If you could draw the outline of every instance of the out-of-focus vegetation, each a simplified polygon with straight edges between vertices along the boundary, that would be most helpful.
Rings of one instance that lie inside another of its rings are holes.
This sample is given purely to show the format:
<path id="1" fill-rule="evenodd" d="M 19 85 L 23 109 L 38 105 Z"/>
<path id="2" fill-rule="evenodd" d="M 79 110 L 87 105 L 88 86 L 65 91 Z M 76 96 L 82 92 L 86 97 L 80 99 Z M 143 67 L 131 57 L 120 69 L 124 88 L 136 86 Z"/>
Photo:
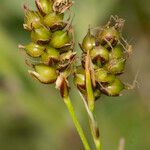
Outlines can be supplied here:
<path id="1" fill-rule="evenodd" d="M 30 38 L 28 33 L 24 31 L 22 26 L 23 22 L 23 15 L 22 7 L 23 3 L 29 3 L 33 8 L 34 0 L 0 0 L 0 149 L 5 150 L 84 150 L 72 123 L 71 119 L 58 93 L 53 86 L 45 86 L 31 79 L 27 72 L 27 67 L 24 61 L 24 53 L 17 48 L 18 43 L 28 43 Z M 125 27 L 123 31 L 127 38 L 134 46 L 134 52 L 128 63 L 125 76 L 123 75 L 124 82 L 132 83 L 133 80 L 139 66 L 141 64 L 139 80 L 139 88 L 134 90 L 124 92 L 122 97 L 111 98 L 104 96 L 98 101 L 96 103 L 96 109 L 95 111 L 101 132 L 101 137 L 104 150 L 117 150 L 119 139 L 124 136 L 126 143 L 125 150 L 150 150 L 150 82 L 150 51 L 149 47 L 150 35 L 150 1 L 134 0 L 75 0 L 74 8 L 72 9 L 75 14 L 73 23 L 75 27 L 76 37 L 76 41 L 81 41 L 87 30 L 89 23 L 93 27 L 100 25 L 104 25 L 108 20 L 110 15 L 117 15 L 124 18 L 126 21 Z M 80 121 L 83 125 L 85 131 L 89 136 L 89 128 L 87 124 L 87 117 L 81 100 L 75 88 L 72 88 L 71 93 L 71 97 Z M 78 47 L 75 47 L 79 54 Z M 90 135 L 89 140 L 91 141 Z"/>

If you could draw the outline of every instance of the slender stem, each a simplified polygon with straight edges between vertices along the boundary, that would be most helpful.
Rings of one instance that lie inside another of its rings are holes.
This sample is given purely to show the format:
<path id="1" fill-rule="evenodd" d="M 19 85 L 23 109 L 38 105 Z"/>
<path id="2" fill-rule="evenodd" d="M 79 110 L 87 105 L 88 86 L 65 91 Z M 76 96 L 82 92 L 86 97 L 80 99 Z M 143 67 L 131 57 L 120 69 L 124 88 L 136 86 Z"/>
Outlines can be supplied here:
<path id="1" fill-rule="evenodd" d="M 80 94 L 80 90 L 79 93 L 82 99 L 87 112 L 89 118 L 89 122 L 91 130 L 91 135 L 92 133 L 93 140 L 95 144 L 95 146 L 97 150 L 101 150 L 100 134 L 97 124 L 97 122 L 96 122 L 92 112 L 90 111 L 85 99 L 81 93 Z"/>
<path id="2" fill-rule="evenodd" d="M 123 138 L 121 138 L 119 142 L 119 145 L 118 150 L 124 150 L 125 148 L 125 139 Z"/>
<path id="3" fill-rule="evenodd" d="M 90 148 L 86 138 L 82 129 L 79 123 L 76 115 L 73 107 L 70 99 L 69 96 L 68 97 L 64 97 L 64 101 L 69 111 L 75 126 L 80 137 L 84 146 L 85 150 L 91 150 L 91 148 Z"/>
<path id="4" fill-rule="evenodd" d="M 99 135 L 99 130 L 97 126 L 97 124 L 94 118 L 93 114 L 94 106 L 94 102 L 95 100 L 93 90 L 92 83 L 91 68 L 92 70 L 91 66 L 91 62 L 89 54 L 89 52 L 88 50 L 85 62 L 85 67 L 86 83 L 87 97 L 88 107 L 87 105 L 86 109 L 88 113 L 89 118 L 89 122 L 91 130 L 91 132 L 95 145 L 97 150 L 101 150 L 101 147 Z"/>
<path id="5" fill-rule="evenodd" d="M 87 97 L 87 99 L 89 108 L 92 113 L 94 109 L 94 100 L 95 98 L 94 97 L 92 85 L 91 76 L 91 72 L 90 67 L 91 69 L 91 65 L 90 62 L 91 64 L 90 60 L 89 53 L 88 51 L 86 58 L 85 67 L 86 71 L 85 69 L 86 83 Z"/>
<path id="6" fill-rule="evenodd" d="M 89 122 L 91 130 L 91 132 L 95 145 L 95 146 L 97 150 L 101 150 L 101 146 L 99 134 L 99 130 L 97 126 L 94 125 L 96 124 L 95 119 L 93 123 L 92 119 L 91 121 L 89 117 Z"/>

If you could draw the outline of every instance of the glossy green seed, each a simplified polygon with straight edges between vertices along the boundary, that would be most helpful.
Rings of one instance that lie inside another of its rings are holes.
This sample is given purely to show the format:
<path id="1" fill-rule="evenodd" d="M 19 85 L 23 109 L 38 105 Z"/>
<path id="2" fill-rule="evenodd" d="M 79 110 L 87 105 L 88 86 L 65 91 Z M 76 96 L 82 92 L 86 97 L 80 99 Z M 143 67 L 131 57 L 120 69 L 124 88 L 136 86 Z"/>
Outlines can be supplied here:
<path id="1" fill-rule="evenodd" d="M 98 38 L 98 39 L 103 46 L 104 44 L 106 48 L 108 48 L 112 46 L 112 47 L 116 46 L 116 45 L 118 42 L 120 35 L 119 37 L 119 32 L 113 27 L 109 27 L 111 28 L 107 28 L 103 29 L 103 30 L 100 34 Z"/>
<path id="2" fill-rule="evenodd" d="M 82 48 L 84 52 L 86 52 L 94 48 L 96 44 L 96 40 L 94 36 L 92 34 L 91 36 L 90 29 L 87 34 L 84 38 L 82 44 Z"/>
<path id="3" fill-rule="evenodd" d="M 32 57 L 38 57 L 42 55 L 45 49 L 44 47 L 39 45 L 35 43 L 32 43 L 28 44 L 26 47 L 25 45 L 26 53 Z"/>
<path id="4" fill-rule="evenodd" d="M 111 60 L 108 64 L 105 65 L 107 66 L 105 66 L 108 71 L 109 72 L 113 74 L 119 74 L 123 73 L 123 72 L 125 68 L 125 66 L 126 60 L 122 58 L 120 59 L 115 59 Z"/>
<path id="5" fill-rule="evenodd" d="M 70 40 L 68 33 L 66 31 L 58 30 L 60 31 L 55 31 L 52 35 L 51 42 L 50 40 L 50 45 L 55 48 L 60 48 L 64 47 L 68 42 L 69 44 L 69 38 Z"/>
<path id="6" fill-rule="evenodd" d="M 42 54 L 41 59 L 42 60 L 44 64 L 52 64 L 50 63 L 59 61 L 60 54 L 59 53 L 57 49 L 56 51 L 56 49 L 51 47 L 47 47 L 45 52 Z"/>
<path id="7" fill-rule="evenodd" d="M 51 31 L 44 27 L 42 27 L 37 29 L 36 29 L 31 32 L 31 38 L 33 42 L 41 43 L 45 43 L 49 42 L 52 34 Z"/>
<path id="8" fill-rule="evenodd" d="M 115 79 L 115 75 L 108 73 L 105 69 L 101 68 L 95 71 L 95 73 L 96 81 L 100 83 L 110 83 L 114 81 Z"/>
<path id="9" fill-rule="evenodd" d="M 29 71 L 29 73 L 39 80 L 41 82 L 46 84 L 50 83 L 54 83 L 56 81 L 57 77 L 56 69 L 52 67 L 44 65 L 40 64 L 42 65 L 36 65 L 35 67 L 35 71 Z"/>
<path id="10" fill-rule="evenodd" d="M 36 1 L 36 5 L 38 9 L 41 14 L 41 15 L 45 15 L 51 13 L 53 11 L 52 6 L 52 1 L 50 0 L 36 0 L 35 3 Z"/>
<path id="11" fill-rule="evenodd" d="M 42 18 L 39 16 L 37 12 L 28 10 L 27 8 L 25 11 L 24 27 L 24 28 L 28 30 L 32 30 L 33 28 L 36 29 L 40 27 L 41 27 L 42 22 Z"/>
<path id="12" fill-rule="evenodd" d="M 64 14 L 57 14 L 54 12 L 52 13 L 51 13 L 44 17 L 44 23 L 46 26 L 51 28 L 53 25 L 63 21 Z"/>
<path id="13" fill-rule="evenodd" d="M 123 51 L 120 46 L 115 46 L 117 47 L 114 47 L 112 51 L 111 50 L 109 57 L 110 55 L 110 59 L 118 59 L 123 57 L 124 55 Z"/>
<path id="14" fill-rule="evenodd" d="M 115 81 L 111 83 L 106 86 L 102 87 L 102 90 L 106 95 L 111 96 L 119 96 L 121 91 L 125 88 L 123 83 L 118 79 L 117 78 L 114 80 Z"/>
<path id="15" fill-rule="evenodd" d="M 100 60 L 102 62 L 107 62 L 109 59 L 109 51 L 105 48 L 101 46 L 96 46 L 98 47 L 94 47 L 90 52 L 90 55 L 94 63 L 95 61 L 96 63 Z"/>

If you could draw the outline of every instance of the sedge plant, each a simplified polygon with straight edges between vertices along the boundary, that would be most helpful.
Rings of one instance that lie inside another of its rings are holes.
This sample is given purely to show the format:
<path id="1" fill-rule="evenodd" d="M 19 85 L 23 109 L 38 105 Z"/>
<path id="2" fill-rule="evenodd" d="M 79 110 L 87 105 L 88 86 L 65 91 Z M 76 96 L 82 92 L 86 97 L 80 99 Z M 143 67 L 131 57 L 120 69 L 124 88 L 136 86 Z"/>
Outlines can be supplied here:
<path id="1" fill-rule="evenodd" d="M 100 98 L 101 95 L 104 94 L 108 96 L 120 96 L 121 91 L 128 88 L 118 77 L 124 72 L 125 65 L 128 58 L 132 49 L 131 45 L 129 45 L 123 38 L 122 33 L 122 28 L 124 24 L 124 20 L 117 17 L 111 17 L 109 21 L 104 27 L 96 29 L 89 29 L 81 44 L 79 44 L 81 49 L 82 49 L 81 64 L 77 66 L 75 64 L 76 57 L 76 53 L 74 50 L 75 43 L 74 36 L 74 31 L 71 22 L 72 22 L 71 17 L 70 8 L 73 4 L 73 2 L 66 0 L 35 0 L 37 10 L 30 10 L 25 4 L 24 7 L 25 17 L 23 26 L 31 35 L 31 42 L 25 45 L 19 45 L 19 48 L 25 50 L 27 56 L 26 58 L 26 62 L 32 69 L 28 71 L 31 76 L 39 81 L 44 84 L 54 84 L 55 82 L 56 87 L 60 92 L 62 98 L 71 116 L 78 133 L 85 149 L 86 150 L 92 150 L 80 124 L 74 110 L 69 94 L 70 87 L 69 86 L 68 77 L 73 74 L 74 76 L 74 83 L 78 90 L 82 98 L 89 117 L 89 124 L 91 129 L 91 133 L 97 150 L 102 150 L 102 148 L 99 129 L 94 116 L 94 109 L 95 101 Z M 66 19 L 65 14 L 69 17 Z"/>

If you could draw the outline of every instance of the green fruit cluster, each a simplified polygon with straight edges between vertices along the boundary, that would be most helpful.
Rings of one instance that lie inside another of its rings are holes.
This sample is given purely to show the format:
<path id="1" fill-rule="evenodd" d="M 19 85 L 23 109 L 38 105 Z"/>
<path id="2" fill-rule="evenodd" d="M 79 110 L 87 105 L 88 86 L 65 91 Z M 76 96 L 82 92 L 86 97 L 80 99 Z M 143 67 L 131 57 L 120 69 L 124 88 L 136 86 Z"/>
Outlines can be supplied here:
<path id="1" fill-rule="evenodd" d="M 126 88 L 122 81 L 117 77 L 124 72 L 126 61 L 127 58 L 125 54 L 126 52 L 122 45 L 120 42 L 122 36 L 121 33 L 121 27 L 123 26 L 119 26 L 118 21 L 116 21 L 115 24 L 109 24 L 96 32 L 95 34 L 92 34 L 90 29 L 80 45 L 81 48 L 83 52 L 82 55 L 82 61 L 81 65 L 77 66 L 75 71 L 74 78 L 74 82 L 77 87 L 81 93 L 85 96 L 87 96 L 86 83 L 86 71 L 87 71 L 85 66 L 86 64 L 86 56 L 89 55 L 90 60 L 90 64 L 88 69 L 90 70 L 92 86 L 95 99 L 99 98 L 102 94 L 104 94 L 110 96 L 119 96 L 121 91 Z"/>
<path id="2" fill-rule="evenodd" d="M 41 82 L 45 84 L 47 84 L 54 83 L 57 79 L 60 74 L 68 69 L 71 63 L 71 62 L 75 56 L 75 53 L 73 52 L 74 44 L 73 38 L 71 30 L 71 26 L 69 22 L 66 23 L 64 20 L 64 15 L 66 10 L 71 6 L 70 3 L 61 3 L 61 1 L 45 0 L 37 0 L 35 1 L 37 10 L 34 11 L 27 8 L 29 7 L 25 6 L 24 7 L 25 14 L 24 25 L 24 29 L 29 31 L 30 33 L 31 31 L 31 42 L 25 46 L 21 45 L 19 47 L 24 49 L 25 50 L 27 55 L 30 59 L 30 63 L 33 68 L 33 70 L 28 72 L 30 73 L 30 74 Z"/>

